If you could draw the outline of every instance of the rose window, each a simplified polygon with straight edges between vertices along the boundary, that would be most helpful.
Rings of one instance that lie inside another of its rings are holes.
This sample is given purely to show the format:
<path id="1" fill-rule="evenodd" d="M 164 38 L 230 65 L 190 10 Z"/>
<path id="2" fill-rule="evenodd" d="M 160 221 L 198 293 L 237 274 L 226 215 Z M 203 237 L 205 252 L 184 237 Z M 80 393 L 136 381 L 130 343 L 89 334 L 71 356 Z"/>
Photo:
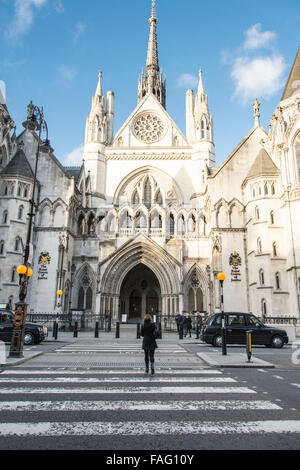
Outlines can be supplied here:
<path id="1" fill-rule="evenodd" d="M 135 136 L 140 140 L 145 143 L 151 144 L 159 140 L 163 137 L 164 131 L 164 127 L 163 123 L 159 117 L 154 114 L 150 113 L 146 113 L 137 117 L 134 123 L 133 128 Z"/>

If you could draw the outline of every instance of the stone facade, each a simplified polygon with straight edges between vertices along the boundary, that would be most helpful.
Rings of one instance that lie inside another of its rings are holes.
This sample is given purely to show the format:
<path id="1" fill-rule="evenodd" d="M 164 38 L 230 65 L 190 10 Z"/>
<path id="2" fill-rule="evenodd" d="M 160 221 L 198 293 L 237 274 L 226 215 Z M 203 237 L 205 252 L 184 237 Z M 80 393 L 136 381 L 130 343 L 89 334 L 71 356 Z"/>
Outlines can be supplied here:
<path id="1" fill-rule="evenodd" d="M 138 84 L 138 104 L 121 128 L 114 135 L 114 93 L 109 90 L 104 98 L 100 71 L 90 114 L 87 118 L 83 162 L 81 168 L 63 167 L 53 154 L 40 152 L 37 176 L 38 184 L 38 211 L 35 217 L 32 239 L 32 263 L 33 274 L 28 295 L 29 308 L 36 312 L 46 312 L 75 310 L 111 314 L 113 319 L 126 314 L 129 320 L 136 321 L 147 312 L 168 314 L 197 310 L 211 314 L 220 308 L 220 287 L 216 276 L 221 270 L 227 275 L 224 284 L 224 310 L 252 312 L 260 316 L 291 316 L 299 318 L 300 270 L 299 222 L 300 200 L 300 48 L 281 99 L 272 117 L 267 131 L 260 126 L 258 100 L 253 103 L 253 127 L 220 166 L 215 165 L 213 125 L 200 69 L 197 93 L 189 89 L 186 94 L 186 136 L 176 125 L 165 109 L 166 85 L 159 70 L 156 33 L 156 16 L 154 6 L 151 17 L 146 69 Z M 25 129 L 17 138 L 6 106 L 1 104 L 0 147 L 1 151 L 0 214 L 0 302 L 16 302 L 18 298 L 18 278 L 12 275 L 16 266 L 22 262 L 22 246 L 26 238 L 26 217 L 32 186 L 38 139 L 34 132 Z M 55 294 L 60 287 L 63 292 L 61 299 Z"/>

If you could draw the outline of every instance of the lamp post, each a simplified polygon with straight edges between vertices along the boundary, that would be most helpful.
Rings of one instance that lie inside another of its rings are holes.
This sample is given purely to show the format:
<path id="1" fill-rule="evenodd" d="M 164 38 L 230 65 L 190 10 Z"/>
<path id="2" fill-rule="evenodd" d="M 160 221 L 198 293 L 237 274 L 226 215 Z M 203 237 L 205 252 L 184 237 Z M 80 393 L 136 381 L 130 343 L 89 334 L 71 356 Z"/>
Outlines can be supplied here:
<path id="1" fill-rule="evenodd" d="M 223 289 L 223 283 L 226 277 L 224 273 L 223 272 L 219 273 L 218 273 L 217 277 L 220 282 L 221 303 L 221 312 L 222 332 L 222 355 L 227 355 L 226 338 L 226 332 L 225 321 L 224 308 Z"/>
<path id="2" fill-rule="evenodd" d="M 30 267 L 32 254 L 31 242 L 32 234 L 33 219 L 38 209 L 35 199 L 38 162 L 40 150 L 45 153 L 53 151 L 48 140 L 48 129 L 46 121 L 44 120 L 43 109 L 33 105 L 32 100 L 27 108 L 27 120 L 23 124 L 24 128 L 33 132 L 39 130 L 36 155 L 32 194 L 29 202 L 30 208 L 28 215 L 29 219 L 27 230 L 26 243 L 24 251 L 23 265 L 19 266 L 17 269 L 18 274 L 20 274 L 20 281 L 19 300 L 16 304 L 16 311 L 22 312 L 22 321 L 15 322 L 14 325 L 10 350 L 10 357 L 23 357 L 23 340 L 25 331 L 26 319 L 26 313 L 27 307 L 26 300 L 28 285 L 28 279 L 32 276 L 32 271 Z M 42 132 L 46 132 L 46 138 L 42 143 L 41 140 Z"/>
<path id="3" fill-rule="evenodd" d="M 72 319 L 72 313 L 71 309 L 72 303 L 72 290 L 74 281 L 74 277 L 76 270 L 76 265 L 74 264 L 72 264 L 71 269 L 71 278 L 69 294 L 69 303 L 68 314 L 69 328 L 71 331 Z"/>

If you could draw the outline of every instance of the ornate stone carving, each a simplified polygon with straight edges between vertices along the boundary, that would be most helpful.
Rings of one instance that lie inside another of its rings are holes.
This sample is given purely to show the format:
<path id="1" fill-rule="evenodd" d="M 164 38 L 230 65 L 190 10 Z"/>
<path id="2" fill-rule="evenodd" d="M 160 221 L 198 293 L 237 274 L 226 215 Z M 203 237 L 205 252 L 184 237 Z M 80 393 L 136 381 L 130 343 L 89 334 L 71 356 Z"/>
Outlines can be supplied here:
<path id="1" fill-rule="evenodd" d="M 151 112 L 146 112 L 136 117 L 136 118 L 133 124 L 133 131 L 136 138 L 145 143 L 150 144 L 159 141 L 163 137 L 165 130 L 164 125 L 161 119 L 155 114 Z"/>

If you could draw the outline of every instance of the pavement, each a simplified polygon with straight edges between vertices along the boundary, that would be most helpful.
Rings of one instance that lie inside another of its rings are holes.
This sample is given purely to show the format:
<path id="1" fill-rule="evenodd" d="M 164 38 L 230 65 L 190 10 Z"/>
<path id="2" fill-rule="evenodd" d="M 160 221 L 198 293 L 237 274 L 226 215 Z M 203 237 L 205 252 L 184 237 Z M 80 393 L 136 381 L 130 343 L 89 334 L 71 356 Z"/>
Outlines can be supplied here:
<path id="1" fill-rule="evenodd" d="M 59 332 L 57 341 L 52 336 L 52 332 L 49 330 L 49 335 L 39 347 L 52 344 L 57 346 L 65 344 L 73 345 L 94 343 L 116 345 L 127 345 L 137 340 L 132 328 L 122 328 L 120 338 L 115 338 L 115 332 L 99 332 L 99 338 L 95 339 L 93 331 L 87 332 L 78 332 L 78 336 L 76 339 L 71 332 Z M 204 365 L 214 368 L 275 368 L 274 364 L 258 358 L 252 355 L 250 361 L 248 360 L 245 348 L 245 353 L 227 351 L 227 355 L 223 355 L 221 349 L 217 351 L 209 348 L 209 352 L 199 352 L 189 353 L 200 359 Z M 3 359 L 4 354 L 0 355 L 0 367 L 10 367 L 22 364 L 43 355 L 46 356 L 50 351 L 48 347 L 46 351 L 34 351 L 24 346 L 23 357 L 9 357 L 9 346 L 6 344 L 6 359 Z M 206 345 L 195 338 L 184 338 L 181 341 L 176 333 L 163 332 L 163 337 L 161 341 L 164 345 L 168 343 L 175 343 L 184 348 L 184 346 L 199 344 Z M 104 354 L 109 361 L 107 354 L 115 355 L 116 351 L 111 350 L 111 352 Z"/>

